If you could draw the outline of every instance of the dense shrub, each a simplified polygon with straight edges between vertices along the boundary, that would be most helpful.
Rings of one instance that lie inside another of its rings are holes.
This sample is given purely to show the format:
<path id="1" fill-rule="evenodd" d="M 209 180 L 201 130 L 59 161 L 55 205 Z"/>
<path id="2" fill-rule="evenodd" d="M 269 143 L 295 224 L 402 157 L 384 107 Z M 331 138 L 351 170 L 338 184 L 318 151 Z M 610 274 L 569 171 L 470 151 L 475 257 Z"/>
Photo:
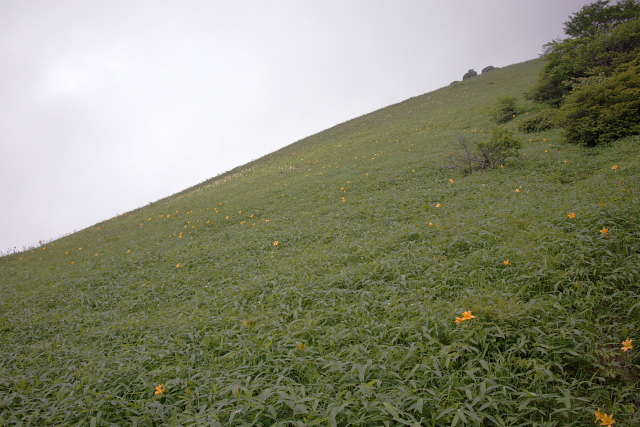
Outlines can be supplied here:
<path id="1" fill-rule="evenodd" d="M 492 134 L 488 143 L 479 143 L 478 146 L 484 165 L 483 169 L 499 167 L 504 164 L 505 160 L 509 157 L 513 157 L 517 155 L 522 146 L 519 138 L 518 138 L 508 129 L 500 127 L 492 128 Z"/>
<path id="2" fill-rule="evenodd" d="M 529 133 L 544 131 L 558 126 L 559 114 L 559 110 L 552 108 L 545 108 L 536 114 L 521 120 L 518 126 L 518 131 Z"/>
<path id="3" fill-rule="evenodd" d="M 499 99 L 496 108 L 492 111 L 491 116 L 496 122 L 500 124 L 505 123 L 513 119 L 517 115 L 519 114 L 519 110 L 516 105 L 517 99 L 514 97 L 504 97 Z"/>
<path id="4" fill-rule="evenodd" d="M 622 23 L 609 32 L 604 32 L 600 33 L 584 46 L 583 53 L 585 66 L 589 68 L 589 75 L 597 75 L 603 73 L 610 76 L 620 66 L 631 61 L 640 54 L 640 18 Z"/>
<path id="5" fill-rule="evenodd" d="M 488 66 L 482 69 L 482 74 L 492 71 L 496 69 L 496 67 L 492 66 Z"/>
<path id="6" fill-rule="evenodd" d="M 585 79 L 579 84 L 567 98 L 561 110 L 561 119 L 565 129 L 565 136 L 568 142 L 576 143 L 592 147 L 601 143 L 607 143 L 628 135 L 640 133 L 640 65 L 629 65 L 610 77 L 596 76 Z"/>
<path id="7" fill-rule="evenodd" d="M 463 79 L 464 80 L 473 77 L 477 76 L 477 72 L 475 70 L 471 69 L 466 73 L 464 74 Z"/>

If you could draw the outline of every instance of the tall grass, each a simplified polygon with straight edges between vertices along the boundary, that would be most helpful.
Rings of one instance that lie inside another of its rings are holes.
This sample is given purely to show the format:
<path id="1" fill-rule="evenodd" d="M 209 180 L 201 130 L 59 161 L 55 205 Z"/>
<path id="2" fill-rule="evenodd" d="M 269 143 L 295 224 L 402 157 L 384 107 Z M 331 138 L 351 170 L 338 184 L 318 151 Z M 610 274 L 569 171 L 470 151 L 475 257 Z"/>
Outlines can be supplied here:
<path id="1" fill-rule="evenodd" d="M 500 168 L 467 176 L 443 167 L 460 133 L 478 141 L 489 138 L 492 122 L 489 113 L 501 97 L 516 97 L 526 111 L 506 124 L 517 133 L 518 123 L 538 108 L 522 98 L 535 79 L 543 63 L 534 60 L 501 69 L 434 92 L 418 96 L 339 125 L 168 198 L 34 249 L 0 258 L 0 426 L 117 426 L 447 426 L 451 425 L 568 426 L 594 423 L 596 409 L 611 415 L 622 426 L 640 422 L 638 349 L 621 350 L 623 341 L 640 337 L 640 244 L 638 136 L 591 150 L 561 143 L 558 130 L 518 135 L 526 141 L 521 156 Z M 455 323 L 468 310 L 476 317 Z"/>

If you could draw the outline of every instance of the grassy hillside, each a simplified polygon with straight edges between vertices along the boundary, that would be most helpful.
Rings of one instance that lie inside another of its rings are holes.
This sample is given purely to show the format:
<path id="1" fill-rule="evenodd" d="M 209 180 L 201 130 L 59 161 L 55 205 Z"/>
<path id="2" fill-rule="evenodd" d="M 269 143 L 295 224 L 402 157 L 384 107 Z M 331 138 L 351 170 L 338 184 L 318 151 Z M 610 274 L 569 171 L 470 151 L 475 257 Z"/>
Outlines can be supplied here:
<path id="1" fill-rule="evenodd" d="M 0 426 L 66 426 L 444 426 L 453 425 L 572 426 L 593 424 L 597 408 L 613 416 L 620 426 L 640 423 L 640 360 L 637 349 L 621 350 L 623 340 L 640 339 L 640 228 L 638 188 L 640 175 L 639 137 L 592 149 L 562 144 L 559 131 L 519 135 L 523 140 L 522 155 L 500 168 L 467 175 L 443 167 L 459 134 L 484 142 L 493 126 L 488 114 L 500 97 L 513 96 L 528 113 L 506 124 L 512 129 L 537 107 L 522 98 L 543 65 L 537 60 L 506 67 L 353 119 L 171 197 L 32 250 L 0 258 Z M 468 310 L 475 318 L 456 322 Z"/>

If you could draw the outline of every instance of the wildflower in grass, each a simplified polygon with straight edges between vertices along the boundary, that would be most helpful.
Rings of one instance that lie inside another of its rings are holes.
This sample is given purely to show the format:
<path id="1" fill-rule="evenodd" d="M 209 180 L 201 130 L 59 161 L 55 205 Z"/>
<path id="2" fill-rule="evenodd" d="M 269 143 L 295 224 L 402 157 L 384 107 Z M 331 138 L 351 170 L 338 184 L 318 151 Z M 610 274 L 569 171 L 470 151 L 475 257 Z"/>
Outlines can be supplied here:
<path id="1" fill-rule="evenodd" d="M 434 206 L 436 207 L 440 207 L 441 205 L 442 204 L 438 203 Z"/>
<path id="2" fill-rule="evenodd" d="M 606 227 L 602 227 L 604 228 L 600 230 L 600 233 L 604 234 L 608 234 L 609 233 L 609 229 Z"/>
<path id="3" fill-rule="evenodd" d="M 568 217 L 572 219 L 576 217 L 576 216 L 575 212 L 571 212 L 567 214 Z"/>
<path id="4" fill-rule="evenodd" d="M 277 246 L 281 243 L 278 241 L 274 241 L 273 244 L 275 246 Z"/>
<path id="5" fill-rule="evenodd" d="M 612 170 L 617 170 L 618 168 L 618 166 L 617 165 L 613 165 L 612 168 Z"/>
<path id="6" fill-rule="evenodd" d="M 306 349 L 307 345 L 306 343 L 296 343 L 296 346 L 299 351 L 302 351 Z"/>
<path id="7" fill-rule="evenodd" d="M 596 423 L 600 421 L 600 425 L 603 426 L 612 426 L 616 422 L 611 415 L 609 415 L 599 410 L 598 409 L 595 413 L 596 419 Z"/>
<path id="8" fill-rule="evenodd" d="M 429 222 L 429 226 L 434 226 L 434 223 L 433 222 Z"/>
<path id="9" fill-rule="evenodd" d="M 131 253 L 131 250 L 129 250 L 126 252 L 127 254 Z"/>
<path id="10" fill-rule="evenodd" d="M 520 193 L 521 191 L 521 189 L 520 188 L 516 188 L 515 191 L 516 193 Z"/>
<path id="11" fill-rule="evenodd" d="M 342 197 L 342 201 L 344 204 L 347 200 L 345 197 Z"/>
<path id="12" fill-rule="evenodd" d="M 632 339 L 628 339 L 622 342 L 623 347 L 621 347 L 621 350 L 626 352 L 629 350 L 633 349 L 633 341 Z"/>
<path id="13" fill-rule="evenodd" d="M 242 324 L 246 327 L 248 328 L 250 326 L 250 322 L 248 320 L 244 320 L 243 322 L 242 320 Z"/>
<path id="14" fill-rule="evenodd" d="M 164 384 L 160 384 L 155 387 L 155 390 L 156 388 L 154 395 L 158 395 L 163 393 L 167 391 L 167 389 L 165 385 Z"/>
<path id="15" fill-rule="evenodd" d="M 181 262 L 180 264 L 179 262 L 177 265 L 176 263 L 176 268 L 181 268 L 182 266 Z"/>
<path id="16" fill-rule="evenodd" d="M 504 261 L 504 264 L 508 266 L 512 265 L 511 261 L 508 259 Z"/>
<path id="17" fill-rule="evenodd" d="M 475 318 L 477 317 L 473 315 L 471 311 L 467 311 L 462 314 L 462 317 L 457 317 L 456 315 L 456 323 L 461 323 L 461 322 Z"/>

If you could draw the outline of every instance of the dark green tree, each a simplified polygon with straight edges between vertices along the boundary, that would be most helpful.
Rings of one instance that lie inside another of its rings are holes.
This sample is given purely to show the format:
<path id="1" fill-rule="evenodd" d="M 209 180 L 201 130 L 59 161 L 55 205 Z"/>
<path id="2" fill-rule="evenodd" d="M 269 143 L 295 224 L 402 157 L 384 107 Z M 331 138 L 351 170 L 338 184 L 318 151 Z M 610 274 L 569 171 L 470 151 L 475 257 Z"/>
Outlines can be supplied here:
<path id="1" fill-rule="evenodd" d="M 598 33 L 603 31 L 605 32 L 609 31 L 622 22 L 636 18 L 640 15 L 640 3 L 636 0 L 622 0 L 613 5 L 609 5 L 610 0 L 598 0 L 596 2 L 586 5 L 578 12 L 574 14 L 570 20 L 564 23 L 564 29 L 566 34 L 573 38 L 593 37 Z"/>
<path id="2" fill-rule="evenodd" d="M 564 97 L 570 93 L 574 79 L 582 77 L 586 77 L 586 68 L 580 59 L 584 57 L 582 53 L 585 43 L 581 38 L 576 40 L 554 41 L 544 46 L 547 52 L 545 56 L 547 63 L 542 70 L 538 80 L 530 92 L 530 98 L 537 101 L 547 104 L 553 107 L 559 107 Z"/>
<path id="3" fill-rule="evenodd" d="M 565 23 L 565 31 L 570 37 L 565 40 L 555 40 L 545 46 L 545 57 L 549 60 L 542 71 L 539 80 L 530 93 L 531 98 L 558 108 L 573 88 L 574 83 L 579 79 L 603 73 L 610 76 L 615 68 L 627 62 L 637 54 L 640 49 L 640 0 L 624 0 L 614 5 L 609 5 L 609 0 L 599 0 L 582 8 L 571 20 Z"/>

